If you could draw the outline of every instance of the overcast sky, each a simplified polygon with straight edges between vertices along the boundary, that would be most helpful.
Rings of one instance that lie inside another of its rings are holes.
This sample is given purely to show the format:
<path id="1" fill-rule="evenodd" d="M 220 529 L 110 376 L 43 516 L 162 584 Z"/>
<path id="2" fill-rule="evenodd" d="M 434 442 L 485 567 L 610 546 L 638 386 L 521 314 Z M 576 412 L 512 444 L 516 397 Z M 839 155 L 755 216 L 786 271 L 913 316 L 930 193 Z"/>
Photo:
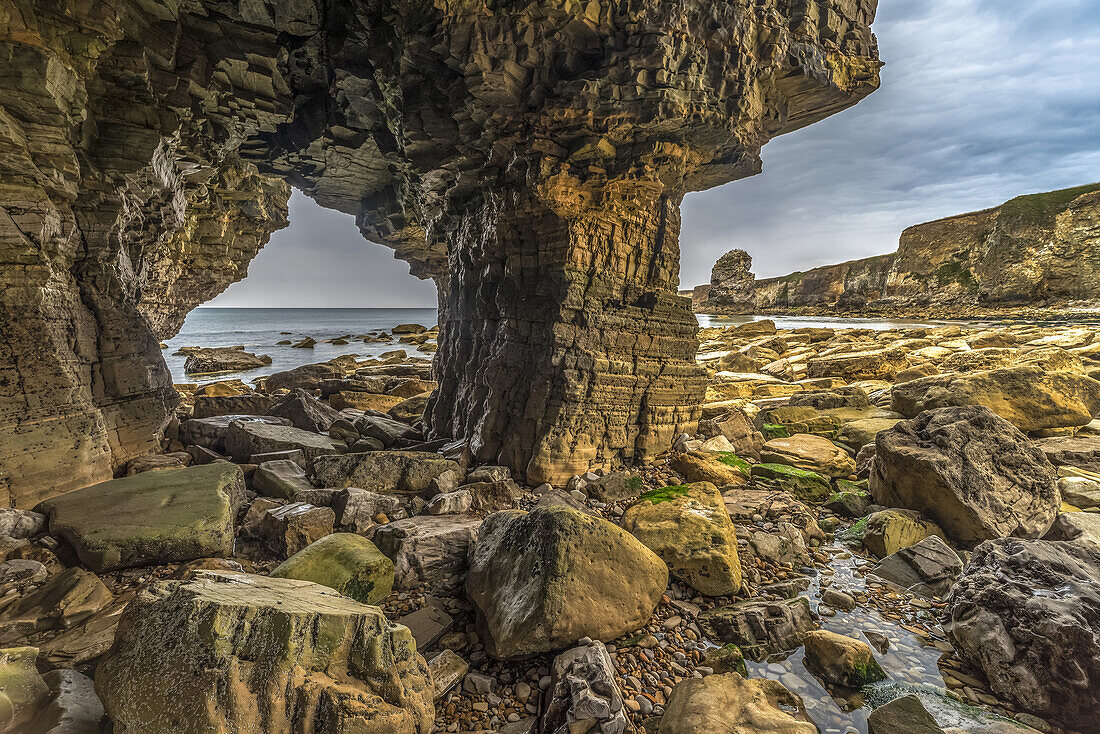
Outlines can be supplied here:
<path id="1" fill-rule="evenodd" d="M 763 151 L 763 174 L 687 197 L 683 209 L 681 286 L 708 282 L 712 263 L 726 250 L 739 246 L 751 254 L 759 278 L 895 250 L 901 229 L 911 224 L 995 205 L 1016 195 L 1100 181 L 1100 0 L 881 0 L 875 28 L 883 61 L 882 88 L 852 109 L 767 144 Z M 209 304 L 223 306 L 435 306 L 435 287 L 408 275 L 407 265 L 392 258 L 392 250 L 363 241 L 351 217 L 324 210 L 296 191 L 291 200 L 289 228 L 277 233 L 252 263 L 249 276 Z"/>

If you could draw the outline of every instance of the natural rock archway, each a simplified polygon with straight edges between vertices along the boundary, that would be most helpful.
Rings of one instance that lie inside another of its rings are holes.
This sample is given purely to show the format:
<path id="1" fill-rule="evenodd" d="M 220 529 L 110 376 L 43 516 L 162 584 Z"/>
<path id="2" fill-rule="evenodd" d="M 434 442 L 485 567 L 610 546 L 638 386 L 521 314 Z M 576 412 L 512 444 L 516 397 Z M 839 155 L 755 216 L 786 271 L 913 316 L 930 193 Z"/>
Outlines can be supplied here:
<path id="1" fill-rule="evenodd" d="M 870 26 L 875 0 L 542 0 L 190 0 L 178 4 L 120 0 L 8 0 L 0 5 L 0 501 L 19 506 L 105 478 L 131 457 L 151 450 L 176 398 L 156 342 L 178 329 L 187 311 L 244 276 L 248 261 L 285 220 L 289 182 L 327 207 L 354 214 L 366 238 L 388 245 L 419 274 L 439 283 L 442 328 L 436 366 L 440 388 L 425 417 L 433 435 L 467 437 L 479 459 L 505 462 L 536 482 L 652 453 L 694 422 L 704 379 L 694 366 L 695 324 L 687 301 L 677 297 L 679 202 L 685 194 L 759 172 L 759 148 L 768 140 L 844 109 L 877 88 L 879 61 Z"/>

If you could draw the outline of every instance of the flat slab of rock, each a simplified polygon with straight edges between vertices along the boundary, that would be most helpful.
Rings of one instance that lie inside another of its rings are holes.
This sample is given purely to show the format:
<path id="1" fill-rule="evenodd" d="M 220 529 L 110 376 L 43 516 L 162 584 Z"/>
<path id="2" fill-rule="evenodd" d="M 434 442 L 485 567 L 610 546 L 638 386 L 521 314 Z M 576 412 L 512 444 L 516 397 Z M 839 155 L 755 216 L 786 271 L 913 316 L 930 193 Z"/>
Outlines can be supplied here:
<path id="1" fill-rule="evenodd" d="M 388 451 L 384 452 L 368 452 L 324 457 L 314 463 L 314 481 L 321 486 L 336 488 L 354 487 L 382 493 L 421 494 L 430 487 L 433 479 L 448 471 L 455 471 L 460 477 L 463 473 L 458 463 L 431 452 L 403 451 Z"/>
<path id="2" fill-rule="evenodd" d="M 926 410 L 951 406 L 984 405 L 1025 432 L 1053 428 L 1087 425 L 1100 411 L 1100 382 L 1083 375 L 1067 372 L 1051 372 L 1037 366 L 1023 366 L 982 372 L 925 377 L 894 386 L 891 392 L 892 409 L 910 418 Z"/>
<path id="3" fill-rule="evenodd" d="M 364 605 L 317 584 L 245 574 L 206 572 L 189 582 L 160 582 L 143 590 L 122 615 L 115 643 L 97 666 L 95 687 L 118 733 L 179 734 L 179 722 L 188 722 L 187 731 L 289 732 L 297 727 L 316 732 L 361 732 L 365 734 L 430 734 L 434 718 L 432 686 L 427 666 L 407 628 L 389 622 L 378 608 Z"/>
<path id="4" fill-rule="evenodd" d="M 299 429 L 291 426 L 275 425 L 253 421 L 235 421 L 230 424 L 224 440 L 225 452 L 239 462 L 244 463 L 256 454 L 297 449 L 301 450 L 306 461 L 311 461 L 320 456 L 343 453 L 346 449 L 346 444 L 328 436 Z"/>
<path id="5" fill-rule="evenodd" d="M 810 434 L 799 434 L 786 438 L 773 439 L 765 443 L 761 451 L 761 461 L 765 463 L 777 463 L 815 472 L 830 477 L 847 477 L 855 473 L 856 469 L 854 461 L 848 453 L 826 438 Z"/>
<path id="6" fill-rule="evenodd" d="M 257 393 L 248 393 L 239 395 L 226 395 L 222 396 L 202 395 L 195 397 L 192 415 L 193 420 L 227 415 L 266 415 L 274 402 L 269 396 Z"/>
<path id="7" fill-rule="evenodd" d="M 1015 426 L 982 405 L 932 409 L 878 434 L 869 485 L 870 492 L 878 504 L 917 510 L 936 522 L 949 536 L 963 543 L 977 543 L 987 539 L 1007 536 L 1040 537 L 1046 533 L 1059 511 L 1060 501 L 1055 483 L 1055 472 L 1048 459 Z"/>
<path id="8" fill-rule="evenodd" d="M 255 415 L 220 415 L 203 418 L 194 418 L 183 421 L 180 425 L 179 432 L 179 439 L 185 446 L 196 445 L 218 453 L 225 453 L 225 438 L 228 433 L 230 424 L 237 421 L 247 421 L 279 425 L 289 425 L 288 419 Z"/>
<path id="9" fill-rule="evenodd" d="M 1035 444 L 1055 466 L 1070 466 L 1093 472 L 1100 472 L 1100 436 L 1080 436 L 1078 437 L 1054 437 L 1035 440 Z"/>
<path id="10" fill-rule="evenodd" d="M 244 499 L 244 478 L 241 468 L 222 460 L 205 465 L 174 470 L 150 472 L 108 481 L 47 500 L 38 507 L 49 517 L 50 531 L 63 537 L 71 544 L 84 564 L 97 572 L 156 563 L 182 562 L 199 558 L 232 555 L 236 514 Z"/>
<path id="11" fill-rule="evenodd" d="M 542 507 L 528 513 L 516 510 L 499 512 L 484 520 L 471 555 L 466 587 L 468 595 L 478 614 L 478 622 L 488 654 L 499 659 L 518 658 L 564 648 L 584 637 L 606 641 L 638 629 L 648 621 L 667 585 L 668 569 L 660 558 L 627 532 L 612 523 L 563 507 Z"/>
<path id="12" fill-rule="evenodd" d="M 309 545 L 289 558 L 271 572 L 271 577 L 296 579 L 320 584 L 362 603 L 371 604 L 381 600 L 389 594 L 393 585 L 393 563 L 376 548 L 367 538 L 351 533 L 332 533 Z"/>
<path id="13" fill-rule="evenodd" d="M 983 672 L 997 695 L 1038 716 L 1055 719 L 1081 731 L 1091 730 L 1100 719 L 1100 583 L 1100 547 L 1082 543 L 1006 538 L 984 542 L 974 552 L 951 593 L 950 619 L 945 626 L 960 656 Z"/>

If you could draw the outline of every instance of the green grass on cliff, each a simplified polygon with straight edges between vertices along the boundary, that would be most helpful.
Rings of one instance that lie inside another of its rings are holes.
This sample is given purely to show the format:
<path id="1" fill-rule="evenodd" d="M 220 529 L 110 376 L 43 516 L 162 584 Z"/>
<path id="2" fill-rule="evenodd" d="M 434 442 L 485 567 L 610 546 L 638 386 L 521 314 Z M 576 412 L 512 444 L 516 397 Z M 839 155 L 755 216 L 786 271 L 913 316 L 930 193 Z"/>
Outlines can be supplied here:
<path id="1" fill-rule="evenodd" d="M 1006 202 L 1000 207 L 1002 216 L 1024 223 L 1042 224 L 1050 221 L 1058 213 L 1063 210 L 1075 199 L 1084 194 L 1100 190 L 1100 182 L 1071 188 L 1016 197 Z"/>

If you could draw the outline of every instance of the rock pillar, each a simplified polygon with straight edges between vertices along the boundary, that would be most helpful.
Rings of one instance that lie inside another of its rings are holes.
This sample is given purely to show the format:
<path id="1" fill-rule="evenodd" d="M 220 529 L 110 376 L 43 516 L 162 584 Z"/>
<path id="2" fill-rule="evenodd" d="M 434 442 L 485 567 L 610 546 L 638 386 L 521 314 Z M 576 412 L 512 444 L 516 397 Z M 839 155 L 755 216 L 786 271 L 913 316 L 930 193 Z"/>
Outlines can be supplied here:
<path id="1" fill-rule="evenodd" d="M 441 313 L 445 314 L 435 366 L 440 385 L 426 415 L 433 434 L 468 438 L 478 461 L 502 463 L 524 472 L 529 483 L 560 482 L 589 468 L 615 466 L 665 450 L 678 433 L 694 428 L 705 387 L 704 373 L 695 363 L 697 324 L 688 299 L 677 296 L 679 201 L 661 192 L 659 185 L 608 186 L 594 196 L 586 189 L 561 186 L 554 182 L 497 195 L 470 210 L 451 249 L 447 289 L 442 289 Z"/>

